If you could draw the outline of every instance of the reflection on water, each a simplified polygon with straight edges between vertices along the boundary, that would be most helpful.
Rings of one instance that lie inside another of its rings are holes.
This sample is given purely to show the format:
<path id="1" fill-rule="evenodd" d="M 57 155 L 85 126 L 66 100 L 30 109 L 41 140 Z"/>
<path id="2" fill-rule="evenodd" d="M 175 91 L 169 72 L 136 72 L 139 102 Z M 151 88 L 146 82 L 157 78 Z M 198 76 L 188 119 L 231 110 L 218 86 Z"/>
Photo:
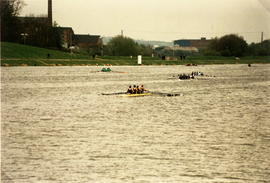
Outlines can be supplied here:
<path id="1" fill-rule="evenodd" d="M 230 182 L 241 183 L 268 182 L 270 178 L 270 155 L 269 93 L 269 65 L 243 65 L 221 65 L 190 67 L 182 66 L 174 66 L 110 67 L 115 71 L 128 72 L 126 73 L 108 73 L 94 72 L 102 69 L 98 67 L 22 67 L 2 68 L 1 92 L 2 96 L 1 108 L 2 128 L 2 183 L 17 182 L 22 183 L 51 182 L 55 183 L 66 182 L 82 183 L 95 182 L 131 182 L 138 183 L 145 182 L 226 183 Z M 130 84 L 143 84 L 150 90 L 162 92 L 181 92 L 184 96 L 176 97 L 167 97 L 153 96 L 133 98 L 127 98 L 115 96 L 103 96 L 99 93 L 109 93 L 125 91 Z M 200 71 L 215 77 L 203 77 L 193 80 L 181 81 L 167 78 L 182 73 L 189 73 L 193 71 Z"/>

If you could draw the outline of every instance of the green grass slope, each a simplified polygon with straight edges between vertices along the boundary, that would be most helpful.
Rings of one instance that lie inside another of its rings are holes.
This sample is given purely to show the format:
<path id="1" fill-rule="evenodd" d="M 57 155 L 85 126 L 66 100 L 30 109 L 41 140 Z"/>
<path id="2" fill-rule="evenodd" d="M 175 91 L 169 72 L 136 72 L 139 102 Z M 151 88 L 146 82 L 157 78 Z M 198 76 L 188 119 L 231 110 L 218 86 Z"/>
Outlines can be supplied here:
<path id="1" fill-rule="evenodd" d="M 72 54 L 65 52 L 36 47 L 25 45 L 13 43 L 5 42 L 1 42 L 1 66 L 64 66 L 87 65 L 137 65 L 137 57 L 117 56 L 108 56 L 98 57 L 95 59 L 86 55 L 80 54 Z M 270 57 L 241 57 L 239 60 L 234 57 L 208 56 L 189 56 L 184 60 L 168 61 L 157 58 L 147 57 L 143 56 L 142 61 L 143 65 L 180 65 L 193 64 L 197 65 L 208 64 L 241 64 L 266 63 L 270 63 Z M 48 60 L 47 56 L 48 52 L 50 54 L 50 58 Z"/>
<path id="2" fill-rule="evenodd" d="M 55 59 L 70 59 L 72 56 L 72 58 L 81 59 L 88 59 L 89 57 L 85 55 L 73 54 L 71 55 L 70 53 L 54 50 L 42 48 L 26 45 L 13 43 L 7 42 L 1 42 L 1 58 L 4 59 L 47 59 L 47 54 L 50 54 L 50 58 Z"/>

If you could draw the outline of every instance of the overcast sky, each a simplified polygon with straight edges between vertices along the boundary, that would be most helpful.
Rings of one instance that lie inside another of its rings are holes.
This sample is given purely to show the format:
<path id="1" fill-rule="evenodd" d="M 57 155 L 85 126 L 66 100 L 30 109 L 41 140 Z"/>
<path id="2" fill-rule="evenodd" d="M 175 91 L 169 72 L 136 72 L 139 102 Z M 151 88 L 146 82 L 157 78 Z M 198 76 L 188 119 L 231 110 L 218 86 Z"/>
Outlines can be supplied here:
<path id="1" fill-rule="evenodd" d="M 177 39 L 194 39 L 202 37 L 210 38 L 215 37 L 219 37 L 231 33 L 236 33 L 244 37 L 247 42 L 259 42 L 261 38 L 261 32 L 264 32 L 264 39 L 270 39 L 270 0 L 53 0 L 53 20 L 57 22 L 60 26 L 73 28 L 75 34 L 92 34 L 104 36 L 114 36 L 120 34 L 122 29 L 124 35 L 135 39 L 170 41 Z M 38 15 L 47 15 L 47 0 L 23 0 L 26 4 L 20 15 L 27 15 L 31 14 Z"/>

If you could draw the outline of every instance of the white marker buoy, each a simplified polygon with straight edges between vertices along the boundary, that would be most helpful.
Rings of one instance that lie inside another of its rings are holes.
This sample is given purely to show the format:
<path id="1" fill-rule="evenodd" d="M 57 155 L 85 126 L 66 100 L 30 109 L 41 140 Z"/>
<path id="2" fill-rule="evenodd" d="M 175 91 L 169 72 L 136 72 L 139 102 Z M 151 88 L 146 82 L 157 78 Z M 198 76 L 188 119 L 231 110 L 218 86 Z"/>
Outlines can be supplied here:
<path id="1" fill-rule="evenodd" d="M 142 56 L 140 55 L 138 55 L 138 65 L 141 65 L 142 63 Z"/>

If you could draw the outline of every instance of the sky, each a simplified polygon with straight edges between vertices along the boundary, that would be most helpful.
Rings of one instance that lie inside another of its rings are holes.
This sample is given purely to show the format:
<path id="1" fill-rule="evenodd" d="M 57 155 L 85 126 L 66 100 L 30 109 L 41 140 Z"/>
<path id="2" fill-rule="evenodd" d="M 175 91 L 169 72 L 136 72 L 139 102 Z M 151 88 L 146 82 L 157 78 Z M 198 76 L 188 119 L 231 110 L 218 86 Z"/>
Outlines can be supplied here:
<path id="1" fill-rule="evenodd" d="M 59 26 L 66 27 L 72 27 L 75 34 L 81 34 L 100 35 L 103 37 L 120 35 L 122 29 L 124 35 L 135 39 L 162 41 L 171 41 L 179 39 L 199 39 L 202 37 L 209 39 L 233 33 L 243 37 L 248 43 L 255 42 L 260 42 L 262 31 L 264 39 L 270 39 L 270 0 L 52 0 L 53 8 L 53 21 L 56 21 Z M 47 15 L 47 0 L 23 0 L 26 4 L 23 8 L 21 14 L 23 16 L 33 14 L 37 16 L 42 15 Z"/>

